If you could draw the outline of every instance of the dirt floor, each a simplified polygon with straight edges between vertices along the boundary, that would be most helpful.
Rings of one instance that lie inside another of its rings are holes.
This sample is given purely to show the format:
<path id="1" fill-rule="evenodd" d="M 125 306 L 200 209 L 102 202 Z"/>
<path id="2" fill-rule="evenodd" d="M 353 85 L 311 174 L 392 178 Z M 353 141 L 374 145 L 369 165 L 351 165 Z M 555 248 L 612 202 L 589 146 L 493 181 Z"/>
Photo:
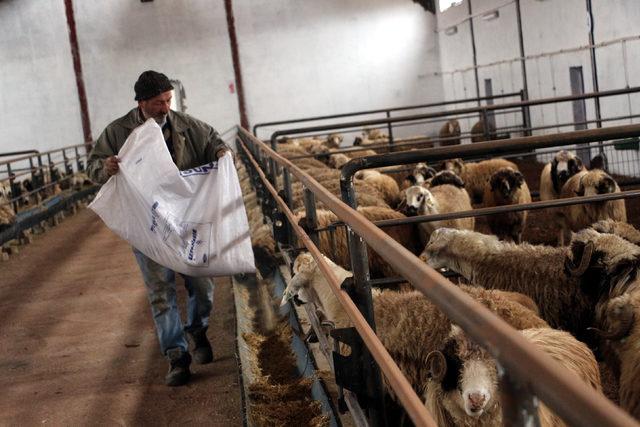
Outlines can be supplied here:
<path id="1" fill-rule="evenodd" d="M 208 335 L 213 342 L 215 361 L 208 365 L 192 365 L 193 379 L 186 387 L 168 388 L 163 382 L 168 365 L 160 354 L 143 283 L 129 245 L 109 231 L 91 211 L 85 209 L 44 234 L 35 236 L 34 241 L 6 262 L 0 262 L 0 376 L 0 425 L 168 425 L 178 424 L 224 426 L 242 425 L 241 395 L 235 351 L 235 314 L 230 281 L 225 278 L 216 280 L 214 311 Z M 184 301 L 184 291 L 178 297 Z"/>

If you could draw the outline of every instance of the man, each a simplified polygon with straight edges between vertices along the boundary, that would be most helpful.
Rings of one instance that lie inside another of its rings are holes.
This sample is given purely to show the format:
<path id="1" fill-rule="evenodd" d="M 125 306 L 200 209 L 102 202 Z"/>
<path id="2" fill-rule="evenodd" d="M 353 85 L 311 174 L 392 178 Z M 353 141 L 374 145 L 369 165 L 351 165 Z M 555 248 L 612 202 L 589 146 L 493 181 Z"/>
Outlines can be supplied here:
<path id="1" fill-rule="evenodd" d="M 215 160 L 223 156 L 229 149 L 211 126 L 186 114 L 170 110 L 173 86 L 164 74 L 153 71 L 144 71 L 134 85 L 135 98 L 139 105 L 122 117 L 109 124 L 100 136 L 89 156 L 87 169 L 91 180 L 104 184 L 109 177 L 118 173 L 119 169 L 117 154 L 134 128 L 144 123 L 147 119 L 152 118 L 161 126 L 167 146 L 174 162 L 180 170 L 189 169 Z M 194 348 L 193 353 L 195 362 L 201 364 L 210 363 L 213 359 L 212 349 L 206 335 L 209 318 L 213 303 L 213 283 L 211 279 L 183 276 L 188 293 L 187 312 L 187 326 L 183 329 L 176 299 L 175 272 L 158 264 L 134 248 L 134 253 L 144 279 L 162 353 L 169 359 L 170 368 L 164 382 L 170 386 L 184 385 L 189 381 L 191 359 L 185 334 L 192 340 Z"/>

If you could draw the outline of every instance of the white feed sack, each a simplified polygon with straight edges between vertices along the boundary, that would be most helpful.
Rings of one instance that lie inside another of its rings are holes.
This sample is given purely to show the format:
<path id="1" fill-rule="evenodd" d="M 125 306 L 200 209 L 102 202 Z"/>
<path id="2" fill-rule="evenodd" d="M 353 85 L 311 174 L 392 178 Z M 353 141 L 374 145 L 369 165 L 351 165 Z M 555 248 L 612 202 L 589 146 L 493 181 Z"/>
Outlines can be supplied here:
<path id="1" fill-rule="evenodd" d="M 171 158 L 160 128 L 152 118 L 133 131 L 118 154 L 120 171 L 105 183 L 89 207 L 96 212 L 110 229 L 154 261 L 175 271 L 192 276 L 224 276 L 232 274 L 254 272 L 255 268 L 248 223 L 238 179 L 232 157 L 229 153 L 217 161 L 184 171 L 179 171 Z"/>

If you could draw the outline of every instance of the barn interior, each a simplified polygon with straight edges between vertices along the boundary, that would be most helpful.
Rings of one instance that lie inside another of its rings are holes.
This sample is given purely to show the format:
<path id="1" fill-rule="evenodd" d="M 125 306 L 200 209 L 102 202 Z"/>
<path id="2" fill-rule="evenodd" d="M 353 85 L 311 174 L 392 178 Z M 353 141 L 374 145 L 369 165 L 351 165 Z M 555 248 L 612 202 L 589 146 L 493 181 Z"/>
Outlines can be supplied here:
<path id="1" fill-rule="evenodd" d="M 164 0 L 0 0 L 0 117 L 0 251 L 1 383 L 8 392 L 0 405 L 0 425 L 110 425 L 379 426 L 632 426 L 640 419 L 638 344 L 640 337 L 640 77 L 640 3 L 635 0 L 407 0 L 244 1 Z M 180 336 L 193 337 L 192 276 L 214 281 L 203 332 L 213 348 L 212 362 L 191 361 L 200 343 L 185 340 L 188 377 L 175 388 L 167 378 L 179 363 L 166 351 L 152 289 L 138 254 L 172 273 L 167 281 L 177 293 Z M 210 247 L 198 265 L 192 258 L 197 228 Z M 134 137 L 148 131 L 160 149 L 147 151 Z M 176 210 L 157 210 L 157 200 L 176 201 Z M 158 162 L 137 175 L 132 168 L 143 160 Z M 107 173 L 107 160 L 117 156 L 120 168 Z M 123 126 L 123 117 L 136 117 L 135 126 Z"/>

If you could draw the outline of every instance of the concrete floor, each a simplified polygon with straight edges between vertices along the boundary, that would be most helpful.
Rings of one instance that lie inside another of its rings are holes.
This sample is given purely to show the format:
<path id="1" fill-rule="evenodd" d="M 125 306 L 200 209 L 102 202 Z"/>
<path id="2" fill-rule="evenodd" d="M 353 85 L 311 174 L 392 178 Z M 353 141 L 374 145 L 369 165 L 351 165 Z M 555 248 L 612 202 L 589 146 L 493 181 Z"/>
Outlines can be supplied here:
<path id="1" fill-rule="evenodd" d="M 21 247 L 19 254 L 0 264 L 0 388 L 0 425 L 158 425 L 177 424 L 225 426 L 242 425 L 241 396 L 235 349 L 235 314 L 230 281 L 225 278 L 216 280 L 215 303 L 209 335 L 214 347 L 215 360 L 211 365 L 193 366 L 193 379 L 186 387 L 170 388 L 162 384 L 168 365 L 160 354 L 143 283 L 129 245 L 107 229 L 90 210 L 84 209 L 42 235 L 35 236 L 33 244 Z M 179 297 L 184 302 L 184 290 Z"/>

